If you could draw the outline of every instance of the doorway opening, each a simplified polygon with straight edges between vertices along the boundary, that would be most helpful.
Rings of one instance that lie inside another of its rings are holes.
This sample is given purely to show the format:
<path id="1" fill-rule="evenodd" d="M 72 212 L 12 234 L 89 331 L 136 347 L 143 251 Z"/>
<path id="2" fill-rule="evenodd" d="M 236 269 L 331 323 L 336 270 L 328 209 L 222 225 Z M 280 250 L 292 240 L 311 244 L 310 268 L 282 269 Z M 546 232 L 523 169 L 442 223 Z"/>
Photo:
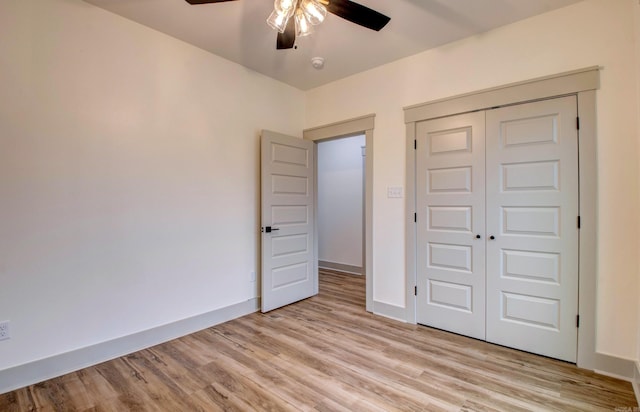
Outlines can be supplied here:
<path id="1" fill-rule="evenodd" d="M 365 152 L 366 136 L 361 134 L 354 136 L 322 141 L 317 144 L 317 183 L 318 243 L 318 270 L 333 271 L 354 275 L 364 275 L 365 258 L 364 253 L 364 215 Z"/>

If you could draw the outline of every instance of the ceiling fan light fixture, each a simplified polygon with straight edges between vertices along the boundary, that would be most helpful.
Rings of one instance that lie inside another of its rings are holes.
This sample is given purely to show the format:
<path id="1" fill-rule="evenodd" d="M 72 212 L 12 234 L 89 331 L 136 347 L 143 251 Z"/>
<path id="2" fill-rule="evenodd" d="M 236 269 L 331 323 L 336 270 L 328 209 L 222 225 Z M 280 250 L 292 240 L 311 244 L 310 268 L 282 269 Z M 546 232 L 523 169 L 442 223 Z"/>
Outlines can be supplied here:
<path id="1" fill-rule="evenodd" d="M 312 33 L 313 29 L 311 24 L 307 19 L 304 12 L 298 8 L 295 13 L 295 18 L 296 36 L 301 37 L 306 36 Z"/>
<path id="2" fill-rule="evenodd" d="M 376 31 L 380 31 L 389 22 L 390 18 L 376 11 L 351 0 L 274 0 L 274 9 L 266 21 L 269 26 L 278 32 L 276 43 L 276 50 L 296 49 L 296 36 L 308 36 L 312 31 L 313 25 L 317 25 L 323 22 L 328 12 L 360 26 Z M 220 3 L 235 0 L 186 0 L 191 5 L 199 4 Z"/>
<path id="3" fill-rule="evenodd" d="M 322 23 L 326 17 L 327 11 L 326 7 L 317 0 L 302 0 L 299 7 L 301 8 L 307 20 L 310 24 L 315 25 Z"/>
<path id="4" fill-rule="evenodd" d="M 290 16 L 292 11 L 293 11 L 297 2 L 297 0 L 274 0 L 274 9 L 284 14 L 286 14 Z"/>
<path id="5" fill-rule="evenodd" d="M 281 33 L 284 33 L 287 23 L 290 17 L 290 13 L 284 13 L 274 9 L 274 10 L 270 15 L 266 21 L 269 26 Z"/>

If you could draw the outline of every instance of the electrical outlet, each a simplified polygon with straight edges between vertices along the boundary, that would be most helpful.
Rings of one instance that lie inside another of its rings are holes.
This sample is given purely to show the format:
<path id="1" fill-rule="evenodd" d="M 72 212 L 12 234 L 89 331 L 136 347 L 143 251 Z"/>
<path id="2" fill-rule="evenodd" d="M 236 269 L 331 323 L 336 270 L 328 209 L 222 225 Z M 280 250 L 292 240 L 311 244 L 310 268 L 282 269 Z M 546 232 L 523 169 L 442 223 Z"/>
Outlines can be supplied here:
<path id="1" fill-rule="evenodd" d="M 10 339 L 10 330 L 9 326 L 10 322 L 8 321 L 2 321 L 4 322 L 0 322 L 0 340 L 3 340 Z"/>
<path id="2" fill-rule="evenodd" d="M 250 274 L 250 282 L 255 282 L 256 280 L 256 273 L 255 271 L 251 271 Z"/>

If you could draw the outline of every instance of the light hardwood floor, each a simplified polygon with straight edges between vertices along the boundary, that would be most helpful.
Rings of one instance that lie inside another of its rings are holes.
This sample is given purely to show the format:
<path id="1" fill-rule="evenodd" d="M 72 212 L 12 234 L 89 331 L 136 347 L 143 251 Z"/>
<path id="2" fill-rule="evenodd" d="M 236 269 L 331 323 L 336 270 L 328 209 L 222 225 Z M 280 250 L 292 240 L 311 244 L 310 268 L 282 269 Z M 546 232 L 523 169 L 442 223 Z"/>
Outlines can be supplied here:
<path id="1" fill-rule="evenodd" d="M 282 411 L 314 410 L 323 411 L 596 411 L 637 406 L 631 384 L 580 369 L 570 364 L 489 344 L 421 326 L 410 325 L 365 313 L 364 278 L 332 273 L 327 271 L 320 274 L 320 295 L 267 314 L 256 313 L 146 350 L 0 396 L 0 411 L 127 411 L 176 411 L 259 410 Z"/>

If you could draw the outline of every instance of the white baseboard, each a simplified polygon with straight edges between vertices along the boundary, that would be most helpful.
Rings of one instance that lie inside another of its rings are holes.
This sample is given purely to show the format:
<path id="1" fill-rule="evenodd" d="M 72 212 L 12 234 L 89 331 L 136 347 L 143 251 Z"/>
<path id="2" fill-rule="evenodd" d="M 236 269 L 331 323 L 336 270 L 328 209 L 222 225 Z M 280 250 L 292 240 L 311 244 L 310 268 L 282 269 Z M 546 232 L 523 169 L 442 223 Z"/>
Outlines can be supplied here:
<path id="1" fill-rule="evenodd" d="M 598 373 L 608 376 L 628 381 L 633 383 L 636 365 L 634 360 L 627 359 L 596 352 L 594 358 L 594 363 L 593 370 Z"/>
<path id="2" fill-rule="evenodd" d="M 375 314 L 406 323 L 406 308 L 378 301 L 373 301 L 373 313 Z"/>
<path id="3" fill-rule="evenodd" d="M 116 358 L 177 338 L 255 312 L 259 309 L 259 297 L 189 318 L 94 345 L 10 368 L 0 371 L 0 394 L 4 393 L 72 372 Z"/>
<path id="4" fill-rule="evenodd" d="M 319 268 L 324 268 L 352 274 L 363 275 L 363 268 L 359 266 L 350 265 L 341 263 L 327 261 L 319 260 L 318 265 Z"/>

